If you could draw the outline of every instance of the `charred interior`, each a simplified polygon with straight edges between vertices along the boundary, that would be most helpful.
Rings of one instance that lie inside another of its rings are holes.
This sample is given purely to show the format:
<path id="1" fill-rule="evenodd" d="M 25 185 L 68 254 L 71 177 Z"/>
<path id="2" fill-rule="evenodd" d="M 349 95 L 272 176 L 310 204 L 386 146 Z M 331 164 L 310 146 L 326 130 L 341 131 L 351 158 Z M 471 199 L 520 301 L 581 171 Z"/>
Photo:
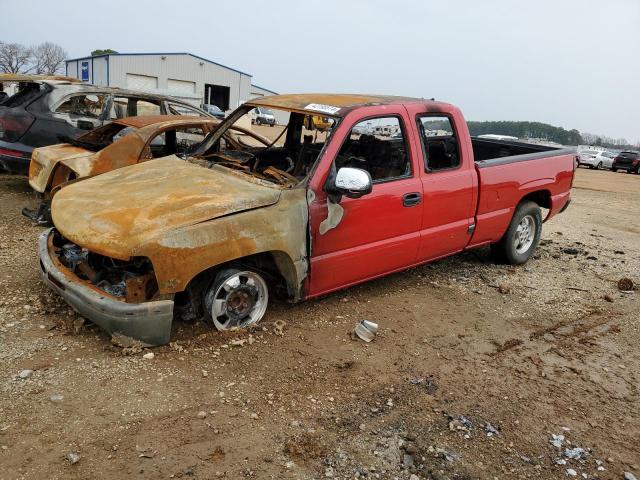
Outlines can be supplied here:
<path id="1" fill-rule="evenodd" d="M 150 300 L 159 290 L 151 262 L 147 258 L 135 257 L 127 261 L 110 258 L 87 250 L 67 240 L 57 232 L 53 235 L 52 244 L 54 253 L 59 261 L 71 272 L 82 280 L 90 283 L 97 288 L 112 296 L 130 303 L 138 303 Z"/>
<path id="2" fill-rule="evenodd" d="M 209 166 L 220 165 L 247 173 L 257 178 L 290 187 L 296 185 L 307 176 L 312 169 L 330 134 L 331 128 L 323 129 L 315 128 L 310 115 L 292 112 L 289 116 L 288 122 L 278 137 L 268 145 L 250 146 L 232 143 L 225 139 L 224 133 L 229 129 L 233 130 L 235 122 L 231 120 L 212 133 L 209 139 L 205 140 L 199 150 L 194 153 L 194 157 L 201 161 L 205 161 Z M 335 125 L 334 120 L 323 116 L 331 127 Z"/>

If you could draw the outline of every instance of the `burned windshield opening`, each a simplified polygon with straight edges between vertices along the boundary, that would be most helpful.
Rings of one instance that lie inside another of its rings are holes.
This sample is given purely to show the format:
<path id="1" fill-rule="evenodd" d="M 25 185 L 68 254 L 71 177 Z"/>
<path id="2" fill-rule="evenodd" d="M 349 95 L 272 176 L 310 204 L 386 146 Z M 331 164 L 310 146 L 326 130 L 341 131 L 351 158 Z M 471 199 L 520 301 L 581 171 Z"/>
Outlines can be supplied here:
<path id="1" fill-rule="evenodd" d="M 289 187 L 296 185 L 306 177 L 312 169 L 333 129 L 337 122 L 335 118 L 269 108 L 270 114 L 274 120 L 266 124 L 256 110 L 248 106 L 238 111 L 219 128 L 213 132 L 194 156 L 193 161 L 205 167 L 218 165 L 240 171 L 256 178 Z M 261 113 L 267 109 L 260 108 Z"/>

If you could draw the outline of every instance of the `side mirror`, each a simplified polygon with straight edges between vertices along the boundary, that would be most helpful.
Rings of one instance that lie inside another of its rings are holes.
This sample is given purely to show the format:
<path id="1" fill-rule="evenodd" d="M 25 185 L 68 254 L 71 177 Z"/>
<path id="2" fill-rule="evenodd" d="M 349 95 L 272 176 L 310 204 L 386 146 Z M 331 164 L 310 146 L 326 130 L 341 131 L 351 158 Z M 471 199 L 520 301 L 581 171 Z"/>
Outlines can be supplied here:
<path id="1" fill-rule="evenodd" d="M 333 189 L 336 193 L 343 194 L 349 198 L 359 198 L 372 192 L 372 180 L 370 174 L 365 170 L 357 168 L 347 167 L 341 167 L 337 173 L 334 182 Z"/>

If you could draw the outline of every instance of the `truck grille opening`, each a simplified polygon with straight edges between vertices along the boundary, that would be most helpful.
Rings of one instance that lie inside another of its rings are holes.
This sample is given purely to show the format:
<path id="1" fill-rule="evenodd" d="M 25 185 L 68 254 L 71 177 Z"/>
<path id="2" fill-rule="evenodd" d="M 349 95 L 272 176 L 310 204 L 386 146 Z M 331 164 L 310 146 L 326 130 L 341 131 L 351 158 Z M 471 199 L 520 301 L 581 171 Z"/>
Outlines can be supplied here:
<path id="1" fill-rule="evenodd" d="M 53 241 L 55 253 L 62 264 L 82 280 L 88 281 L 99 289 L 112 296 L 117 297 L 129 303 L 140 303 L 151 299 L 159 291 L 152 265 L 149 259 L 142 257 L 135 257 L 127 261 L 118 260 L 89 251 L 67 240 L 56 231 Z"/>

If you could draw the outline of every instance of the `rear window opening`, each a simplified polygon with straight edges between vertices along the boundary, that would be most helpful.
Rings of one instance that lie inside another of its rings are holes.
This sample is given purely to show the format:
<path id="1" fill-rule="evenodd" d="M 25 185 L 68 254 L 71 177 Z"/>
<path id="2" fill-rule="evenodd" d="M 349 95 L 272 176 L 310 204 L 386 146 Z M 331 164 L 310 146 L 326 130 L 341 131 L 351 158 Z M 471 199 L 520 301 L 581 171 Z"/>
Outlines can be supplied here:
<path id="1" fill-rule="evenodd" d="M 21 106 L 25 106 L 39 97 L 45 90 L 44 85 L 37 83 L 30 82 L 20 83 L 16 93 L 4 99 L 0 104 L 0 106 L 11 108 Z"/>
<path id="2" fill-rule="evenodd" d="M 116 123 L 111 123 L 95 129 L 74 139 L 74 138 L 66 136 L 59 136 L 59 141 L 91 151 L 96 152 L 105 148 L 129 133 L 135 130 L 134 128 L 124 125 Z"/>

